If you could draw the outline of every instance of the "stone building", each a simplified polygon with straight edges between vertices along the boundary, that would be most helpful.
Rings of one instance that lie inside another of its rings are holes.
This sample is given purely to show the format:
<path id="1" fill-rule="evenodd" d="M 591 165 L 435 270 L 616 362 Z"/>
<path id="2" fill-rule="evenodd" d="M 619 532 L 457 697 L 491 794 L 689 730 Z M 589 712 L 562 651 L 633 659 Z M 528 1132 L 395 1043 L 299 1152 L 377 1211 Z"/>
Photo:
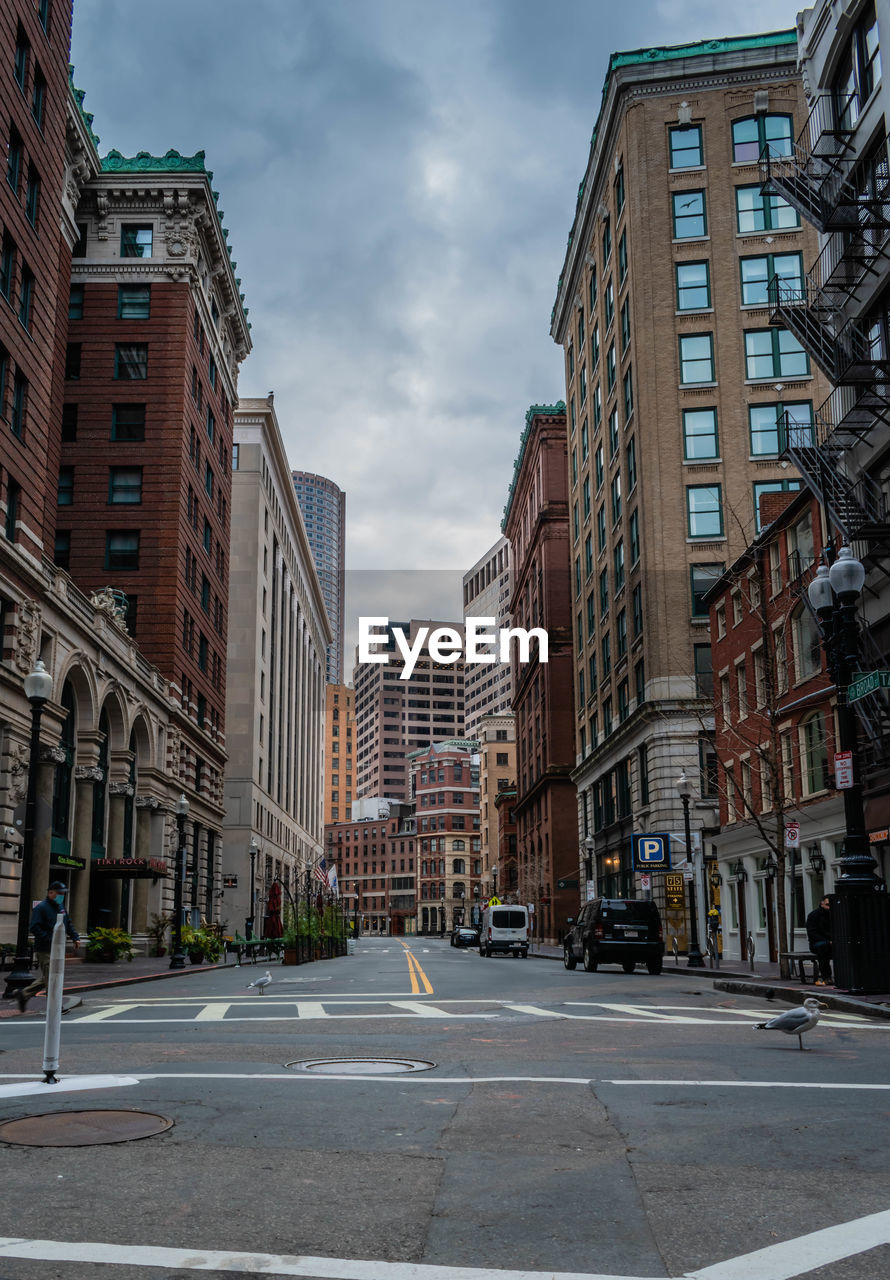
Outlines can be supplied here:
<path id="1" fill-rule="evenodd" d="M 506 538 L 501 537 L 463 577 L 463 617 L 490 618 L 497 633 L 510 625 L 510 547 Z M 478 726 L 483 715 L 509 712 L 512 698 L 512 669 L 509 661 L 500 661 L 496 645 L 485 646 L 485 655 L 495 657 L 495 662 L 470 662 L 466 664 L 464 686 L 464 732 L 469 737 L 478 737 Z"/>
<path id="2" fill-rule="evenodd" d="M 324 820 L 326 824 L 350 819 L 354 792 L 355 776 L 355 694 L 352 686 L 328 683 L 325 693 L 325 737 Z"/>
<path id="3" fill-rule="evenodd" d="M 480 920 L 481 877 L 479 765 L 478 742 L 460 739 L 451 739 L 434 743 L 409 755 L 416 828 L 417 888 L 417 928 L 422 934 L 443 933 L 461 924 L 477 924 Z"/>
<path id="4" fill-rule="evenodd" d="M 516 891 L 517 886 L 515 857 L 502 862 L 501 829 L 504 813 L 498 803 L 501 793 L 508 791 L 515 795 L 516 777 L 516 733 L 515 716 L 510 712 L 484 714 L 478 721 L 478 735 L 480 762 L 480 779 L 481 895 L 483 899 Z"/>

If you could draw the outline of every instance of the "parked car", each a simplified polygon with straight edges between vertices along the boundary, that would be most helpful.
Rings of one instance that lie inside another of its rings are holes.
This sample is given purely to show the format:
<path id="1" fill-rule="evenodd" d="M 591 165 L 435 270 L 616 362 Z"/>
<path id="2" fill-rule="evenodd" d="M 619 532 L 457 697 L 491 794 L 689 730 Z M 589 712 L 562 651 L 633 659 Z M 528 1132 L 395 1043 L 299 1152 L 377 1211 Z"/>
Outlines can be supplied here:
<path id="1" fill-rule="evenodd" d="M 481 930 L 479 936 L 479 945 L 480 955 L 489 957 L 498 952 L 511 953 L 516 957 L 526 958 L 528 954 L 530 929 L 528 908 L 524 906 L 510 904 L 487 907 L 483 912 Z"/>
<path id="2" fill-rule="evenodd" d="M 651 975 L 662 973 L 664 949 L 663 930 L 657 906 L 653 901 L 640 899 L 596 899 L 585 904 L 577 920 L 569 922 L 571 927 L 564 940 L 564 966 L 573 971 L 580 959 L 586 972 L 595 972 L 601 963 L 618 963 L 630 974 L 638 963 L 645 963 Z"/>
<path id="3" fill-rule="evenodd" d="M 478 928 L 471 926 L 457 926 L 452 930 L 451 937 L 451 946 L 456 947 L 474 947 L 478 944 L 479 936 L 479 932 Z"/>

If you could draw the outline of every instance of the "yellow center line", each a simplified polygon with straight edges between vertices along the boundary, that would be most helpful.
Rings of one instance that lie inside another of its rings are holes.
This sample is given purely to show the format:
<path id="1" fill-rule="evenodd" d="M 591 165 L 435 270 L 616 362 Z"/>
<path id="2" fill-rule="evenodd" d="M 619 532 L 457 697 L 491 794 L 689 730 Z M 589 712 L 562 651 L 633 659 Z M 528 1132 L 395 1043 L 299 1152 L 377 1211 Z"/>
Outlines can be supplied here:
<path id="1" fill-rule="evenodd" d="M 418 977 L 427 994 L 433 994 L 433 988 L 419 962 L 405 943 L 400 940 L 400 943 L 404 948 L 408 962 L 411 981 L 411 994 L 419 994 L 420 988 L 418 984 Z"/>

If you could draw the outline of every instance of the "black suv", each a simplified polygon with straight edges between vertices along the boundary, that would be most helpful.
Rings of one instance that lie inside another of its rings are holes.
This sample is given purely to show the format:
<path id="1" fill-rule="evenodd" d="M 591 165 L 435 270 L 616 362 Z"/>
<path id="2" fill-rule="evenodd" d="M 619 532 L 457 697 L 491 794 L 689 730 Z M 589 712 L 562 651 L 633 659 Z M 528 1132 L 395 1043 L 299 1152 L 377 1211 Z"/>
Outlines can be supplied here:
<path id="1" fill-rule="evenodd" d="M 580 959 L 586 972 L 595 972 L 601 963 L 618 963 L 630 974 L 638 962 L 645 963 L 650 974 L 656 975 L 662 973 L 664 948 L 662 925 L 656 904 L 649 900 L 595 899 L 584 905 L 576 922 L 569 921 L 571 927 L 564 941 L 564 964 L 567 969 L 574 970 Z"/>

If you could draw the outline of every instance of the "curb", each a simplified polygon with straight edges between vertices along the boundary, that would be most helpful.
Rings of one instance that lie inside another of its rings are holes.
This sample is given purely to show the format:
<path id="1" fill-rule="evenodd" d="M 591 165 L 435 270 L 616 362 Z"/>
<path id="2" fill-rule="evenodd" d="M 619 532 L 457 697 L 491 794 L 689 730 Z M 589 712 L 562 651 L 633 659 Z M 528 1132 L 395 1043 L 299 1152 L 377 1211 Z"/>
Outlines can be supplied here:
<path id="1" fill-rule="evenodd" d="M 224 964 L 215 965 L 198 965 L 180 970 L 168 970 L 157 973 L 140 975 L 133 977 L 114 979 L 109 981 L 78 983 L 64 986 L 64 994 L 97 990 L 134 985 L 154 981 L 183 977 L 193 973 L 206 972 L 238 966 Z"/>
<path id="2" fill-rule="evenodd" d="M 808 986 L 802 987 L 794 987 L 771 985 L 766 982 L 755 982 L 732 979 L 719 979 L 714 981 L 714 989 L 733 994 L 752 995 L 762 998 L 769 992 L 772 998 L 793 1004 L 801 1002 L 808 995 L 814 994 L 815 989 Z M 885 1020 L 890 1019 L 890 1004 L 873 1004 L 853 997 L 828 993 L 819 988 L 817 998 L 833 1010 L 872 1017 Z"/>

